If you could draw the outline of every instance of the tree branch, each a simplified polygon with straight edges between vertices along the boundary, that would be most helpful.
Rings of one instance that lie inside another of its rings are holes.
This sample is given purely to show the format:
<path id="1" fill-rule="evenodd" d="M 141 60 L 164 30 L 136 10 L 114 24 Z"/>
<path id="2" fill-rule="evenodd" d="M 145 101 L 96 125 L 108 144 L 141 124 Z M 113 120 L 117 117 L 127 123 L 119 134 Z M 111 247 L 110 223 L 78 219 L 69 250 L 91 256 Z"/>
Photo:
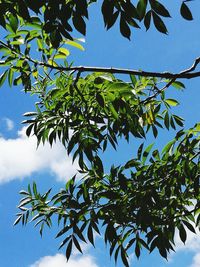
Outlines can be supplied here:
<path id="1" fill-rule="evenodd" d="M 171 79 L 175 80 L 180 78 L 185 79 L 190 79 L 198 77 L 200 77 L 200 71 L 196 72 L 193 72 L 197 66 L 200 62 L 200 58 L 197 58 L 191 68 L 185 70 L 178 73 L 164 72 L 158 72 L 146 71 L 134 70 L 121 68 L 117 68 L 109 67 L 111 68 L 103 67 L 82 66 L 73 66 L 69 67 L 57 66 L 53 66 L 49 64 L 37 61 L 34 60 L 29 57 L 26 57 L 27 59 L 37 65 L 44 67 L 46 67 L 61 71 L 77 71 L 81 73 L 84 72 L 100 72 L 116 74 L 124 74 L 135 75 L 145 77 L 153 77 Z"/>
<path id="2" fill-rule="evenodd" d="M 101 67 L 81 66 L 75 66 L 69 67 L 57 66 L 53 66 L 49 64 L 41 62 L 34 61 L 33 59 L 29 58 L 27 58 L 28 60 L 33 62 L 34 64 L 50 68 L 61 71 L 77 71 L 82 73 L 83 72 L 100 72 L 116 74 L 129 74 L 136 75 L 144 77 L 153 77 L 171 79 L 181 79 L 179 78 L 186 79 L 190 79 L 198 77 L 200 77 L 200 71 L 191 73 L 192 72 L 186 72 L 188 73 L 183 72 L 177 73 L 163 72 L 159 72 L 141 71 L 128 69 L 118 68 L 114 68 L 110 67 L 110 68 L 105 67 Z"/>
<path id="3" fill-rule="evenodd" d="M 71 67 L 57 66 L 53 65 L 43 62 L 35 60 L 32 58 L 16 51 L 12 50 L 14 49 L 0 40 L 0 44 L 9 49 L 13 52 L 21 56 L 38 66 L 45 67 L 60 71 L 76 71 L 80 73 L 85 72 L 100 72 L 116 74 L 125 74 L 141 76 L 146 77 L 165 78 L 166 79 L 190 79 L 198 77 L 200 77 L 200 71 L 194 72 L 193 72 L 196 68 L 200 62 L 200 57 L 196 58 L 192 66 L 189 68 L 178 73 L 164 72 L 157 72 L 149 71 L 135 70 L 122 68 L 104 67 L 81 66 L 69 66 Z"/>

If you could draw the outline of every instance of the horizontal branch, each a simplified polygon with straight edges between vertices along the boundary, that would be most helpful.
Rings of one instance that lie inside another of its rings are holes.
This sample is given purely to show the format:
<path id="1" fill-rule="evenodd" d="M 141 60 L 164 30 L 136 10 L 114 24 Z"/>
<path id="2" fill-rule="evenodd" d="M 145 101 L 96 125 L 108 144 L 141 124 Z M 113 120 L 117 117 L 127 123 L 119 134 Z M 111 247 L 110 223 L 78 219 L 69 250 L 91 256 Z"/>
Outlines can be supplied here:
<path id="1" fill-rule="evenodd" d="M 194 71 L 200 62 L 200 57 L 196 58 L 194 62 L 191 67 L 178 73 L 164 72 L 145 71 L 141 70 L 135 70 L 123 68 L 103 67 L 81 66 L 69 66 L 71 67 L 57 66 L 53 65 L 43 62 L 35 60 L 32 58 L 21 53 L 22 52 L 15 51 L 13 47 L 12 47 L 0 40 L 0 44 L 4 46 L 9 49 L 16 54 L 20 55 L 22 57 L 38 66 L 46 67 L 52 69 L 60 71 L 76 71 L 80 73 L 85 72 L 101 72 L 115 74 L 126 74 L 147 77 L 164 78 L 172 80 L 181 79 L 191 79 L 193 78 L 200 77 L 200 71 L 194 72 Z"/>
<path id="2" fill-rule="evenodd" d="M 46 63 L 36 61 L 30 58 L 27 58 L 35 64 L 45 67 L 46 67 L 61 71 L 78 71 L 79 73 L 86 72 L 100 72 L 116 74 L 124 74 L 135 75 L 145 77 L 150 77 L 163 78 L 176 80 L 177 79 L 190 79 L 198 77 L 200 77 L 200 71 L 196 72 L 193 72 L 197 66 L 200 62 L 200 58 L 197 58 L 191 68 L 185 70 L 178 73 L 164 72 L 154 72 L 150 71 L 134 70 L 121 68 L 117 68 L 109 67 L 111 68 L 103 67 L 82 66 L 75 66 L 67 67 L 51 65 Z"/>

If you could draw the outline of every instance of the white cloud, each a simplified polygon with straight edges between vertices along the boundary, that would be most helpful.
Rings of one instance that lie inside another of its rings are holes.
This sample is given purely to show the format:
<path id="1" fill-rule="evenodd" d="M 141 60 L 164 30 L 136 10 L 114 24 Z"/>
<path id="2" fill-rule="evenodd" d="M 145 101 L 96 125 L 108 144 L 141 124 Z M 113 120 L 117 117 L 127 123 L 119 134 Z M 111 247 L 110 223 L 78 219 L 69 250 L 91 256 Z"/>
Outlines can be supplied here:
<path id="1" fill-rule="evenodd" d="M 94 260 L 94 258 L 89 255 L 88 255 L 77 257 L 72 256 L 67 263 L 66 258 L 63 254 L 57 254 L 54 256 L 46 256 L 40 259 L 29 267 L 75 267 L 79 266 L 84 267 L 98 267 Z"/>
<path id="2" fill-rule="evenodd" d="M 14 126 L 14 123 L 11 119 L 7 118 L 3 118 L 4 122 L 5 120 L 7 130 L 9 131 L 13 130 Z"/>
<path id="3" fill-rule="evenodd" d="M 195 228 L 194 224 L 193 226 L 194 226 L 196 233 L 197 234 L 195 234 L 187 229 L 188 228 L 185 228 L 187 236 L 187 239 L 185 244 L 181 241 L 179 235 L 178 231 L 176 232 L 175 239 L 175 248 L 176 252 L 180 253 L 185 251 L 186 252 L 194 253 L 193 259 L 192 260 L 192 264 L 188 267 L 200 267 L 200 252 L 199 254 L 200 248 L 200 232 L 198 228 Z M 170 263 L 173 259 L 173 256 L 176 254 L 172 252 L 169 257 Z"/>
<path id="4" fill-rule="evenodd" d="M 185 244 L 180 240 L 178 232 L 175 237 L 176 251 L 181 251 L 183 250 L 195 252 L 200 250 L 200 233 L 198 229 L 196 227 L 196 234 L 193 233 L 186 228 L 185 228 L 187 235 L 187 239 Z"/>
<path id="5" fill-rule="evenodd" d="M 72 159 L 67 154 L 64 148 L 61 144 L 54 144 L 51 149 L 50 144 L 41 145 L 36 149 L 37 142 L 34 136 L 28 138 L 25 133 L 26 130 L 24 126 L 18 133 L 18 137 L 15 139 L 7 139 L 1 136 L 0 139 L 0 183 L 4 183 L 10 181 L 14 179 L 22 179 L 30 175 L 35 172 L 42 172 L 47 171 L 55 176 L 57 180 L 65 181 L 71 177 L 77 172 L 78 166 L 76 162 L 72 165 Z"/>
<path id="6" fill-rule="evenodd" d="M 200 253 L 198 253 L 193 257 L 193 261 L 191 265 L 189 266 L 192 267 L 200 267 Z"/>

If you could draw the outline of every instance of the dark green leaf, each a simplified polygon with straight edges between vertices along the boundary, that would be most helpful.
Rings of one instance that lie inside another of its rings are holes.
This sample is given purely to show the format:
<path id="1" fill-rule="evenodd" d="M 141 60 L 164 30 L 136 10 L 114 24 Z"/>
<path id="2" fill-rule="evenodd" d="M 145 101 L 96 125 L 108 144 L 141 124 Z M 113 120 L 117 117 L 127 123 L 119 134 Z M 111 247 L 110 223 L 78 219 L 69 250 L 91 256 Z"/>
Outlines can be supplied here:
<path id="1" fill-rule="evenodd" d="M 187 236 L 186 230 L 185 229 L 182 223 L 179 228 L 179 235 L 182 242 L 185 243 Z"/>
<path id="2" fill-rule="evenodd" d="M 164 5 L 163 5 L 159 2 L 154 0 L 150 0 L 150 3 L 153 10 L 159 15 L 166 17 L 170 17 L 169 11 L 166 9 Z"/>
<path id="3" fill-rule="evenodd" d="M 147 31 L 148 30 L 150 26 L 151 20 L 151 13 L 152 15 L 151 11 L 148 11 L 145 16 L 144 20 L 144 24 Z"/>
<path id="4" fill-rule="evenodd" d="M 70 240 L 70 242 L 68 244 L 66 251 L 66 255 L 67 261 L 68 261 L 71 255 L 72 249 L 72 240 Z"/>
<path id="5" fill-rule="evenodd" d="M 121 16 L 120 21 L 120 31 L 122 35 L 130 40 L 130 38 L 131 32 L 127 22 L 126 21 L 123 17 L 124 16 Z"/>
<path id="6" fill-rule="evenodd" d="M 162 19 L 154 12 L 152 12 L 154 24 L 157 30 L 162 33 L 167 34 L 167 29 Z"/>
<path id="7" fill-rule="evenodd" d="M 193 17 L 191 12 L 187 5 L 185 4 L 185 0 L 184 3 L 183 1 L 181 7 L 180 12 L 183 18 L 185 18 L 187 20 L 193 20 Z"/>
<path id="8" fill-rule="evenodd" d="M 147 0 L 139 0 L 137 6 L 137 11 L 139 15 L 141 21 L 144 17 L 146 12 L 147 4 Z"/>

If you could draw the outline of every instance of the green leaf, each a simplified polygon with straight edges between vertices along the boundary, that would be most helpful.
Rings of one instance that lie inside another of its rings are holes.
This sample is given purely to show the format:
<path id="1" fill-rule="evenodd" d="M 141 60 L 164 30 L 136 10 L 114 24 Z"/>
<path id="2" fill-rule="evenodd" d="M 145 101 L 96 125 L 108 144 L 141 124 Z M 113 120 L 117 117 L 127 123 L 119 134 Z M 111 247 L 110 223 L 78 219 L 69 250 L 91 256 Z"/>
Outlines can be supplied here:
<path id="1" fill-rule="evenodd" d="M 181 7 L 180 12 L 183 18 L 187 20 L 193 20 L 193 17 L 191 12 L 187 5 L 185 4 L 185 0 L 184 3 L 183 1 Z"/>
<path id="2" fill-rule="evenodd" d="M 135 251 L 136 257 L 139 258 L 140 256 L 140 244 L 138 239 L 136 237 Z"/>
<path id="3" fill-rule="evenodd" d="M 105 100 L 103 95 L 99 93 L 96 94 L 96 99 L 99 104 L 101 107 L 105 107 Z"/>
<path id="4" fill-rule="evenodd" d="M 154 12 L 152 12 L 154 24 L 157 30 L 162 33 L 167 34 L 168 32 L 166 27 L 162 19 Z"/>
<path id="5" fill-rule="evenodd" d="M 131 30 L 130 32 L 130 27 L 129 27 L 127 22 L 126 21 L 123 17 L 124 16 L 121 16 L 120 21 L 120 31 L 123 36 L 130 40 Z"/>
<path id="6" fill-rule="evenodd" d="M 1 74 L 0 79 L 0 87 L 3 85 L 6 79 L 8 74 L 8 70 L 5 71 L 5 72 Z"/>
<path id="7" fill-rule="evenodd" d="M 172 86 L 176 88 L 177 89 L 181 90 L 185 89 L 185 85 L 181 82 L 180 81 L 176 81 L 172 83 Z"/>
<path id="8" fill-rule="evenodd" d="M 154 145 L 154 143 L 153 143 L 149 145 L 144 151 L 142 155 L 142 163 L 144 164 L 145 163 L 148 156 L 151 150 Z"/>
<path id="9" fill-rule="evenodd" d="M 14 221 L 13 225 L 17 225 L 20 221 L 22 219 L 22 215 L 20 215 L 20 217 L 19 215 L 15 221 Z"/>
<path id="10" fill-rule="evenodd" d="M 70 53 L 68 49 L 64 48 L 59 48 L 58 51 L 58 53 L 64 54 L 66 57 L 70 55 Z"/>
<path id="11" fill-rule="evenodd" d="M 166 7 L 159 2 L 154 0 L 150 0 L 150 3 L 152 8 L 157 14 L 162 16 L 165 17 L 170 17 L 169 11 L 165 8 Z"/>
<path id="12" fill-rule="evenodd" d="M 14 33 L 15 31 L 16 33 L 18 26 L 18 19 L 16 15 L 15 17 L 15 15 L 10 13 L 9 16 L 9 22 L 11 27 Z"/>
<path id="13" fill-rule="evenodd" d="M 152 12 L 150 11 L 148 11 L 145 16 L 144 20 L 144 24 L 146 29 L 146 31 L 150 28 L 151 18 L 151 16 Z"/>
<path id="14" fill-rule="evenodd" d="M 175 142 L 175 140 L 170 141 L 165 147 L 164 145 L 164 148 L 162 150 L 162 154 L 166 153 L 170 152 L 169 151 L 173 146 Z"/>
<path id="15" fill-rule="evenodd" d="M 130 77 L 131 81 L 133 86 L 135 86 L 135 85 L 137 82 L 137 78 L 135 77 L 136 76 L 131 74 Z"/>
<path id="16" fill-rule="evenodd" d="M 86 34 L 86 25 L 84 19 L 82 18 L 83 17 L 78 14 L 80 13 L 75 13 L 73 17 L 72 18 L 72 19 L 74 26 L 78 32 L 79 32 L 84 35 Z"/>
<path id="17" fill-rule="evenodd" d="M 167 112 L 166 111 L 164 119 L 164 123 L 167 129 L 169 130 L 169 113 Z"/>
<path id="18" fill-rule="evenodd" d="M 79 251 L 79 252 L 83 253 L 80 245 L 75 236 L 73 234 L 72 240 L 73 238 L 73 242 L 75 246 Z"/>
<path id="19" fill-rule="evenodd" d="M 93 231 L 91 224 L 90 224 L 88 228 L 87 234 L 88 238 L 88 239 L 93 246 L 94 246 L 94 242 Z"/>
<path id="20" fill-rule="evenodd" d="M 110 84 L 107 88 L 108 91 L 115 91 L 113 92 L 119 91 L 123 92 L 124 91 L 130 92 L 135 89 L 132 88 L 134 87 L 129 86 L 131 85 L 124 82 L 114 82 Z"/>
<path id="21" fill-rule="evenodd" d="M 165 102 L 171 106 L 175 106 L 179 105 L 179 102 L 177 100 L 173 99 L 165 99 Z"/>
<path id="22" fill-rule="evenodd" d="M 71 255 L 72 249 L 72 240 L 70 240 L 70 242 L 68 244 L 66 251 L 66 255 L 67 261 L 68 261 Z"/>
<path id="23" fill-rule="evenodd" d="M 38 193 L 37 192 L 37 186 L 35 182 L 33 182 L 33 192 L 35 197 L 37 197 Z"/>
<path id="24" fill-rule="evenodd" d="M 142 143 L 139 147 L 137 153 L 137 157 L 140 161 L 141 158 L 144 145 L 144 143 Z"/>
<path id="25" fill-rule="evenodd" d="M 64 41 L 65 43 L 66 44 L 77 48 L 83 51 L 85 50 L 83 46 L 80 44 L 74 41 L 66 40 L 68 41 Z"/>
<path id="26" fill-rule="evenodd" d="M 192 227 L 192 223 L 191 225 L 188 221 L 182 220 L 183 224 L 185 224 L 188 229 L 192 232 L 196 234 L 196 232 L 193 226 Z"/>
<path id="27" fill-rule="evenodd" d="M 187 239 L 187 234 L 185 229 L 182 223 L 179 228 L 179 235 L 181 240 L 185 245 L 186 237 Z"/>
<path id="28" fill-rule="evenodd" d="M 14 72 L 12 68 L 10 68 L 8 72 L 8 81 L 10 88 L 12 86 L 13 82 Z"/>
<path id="29" fill-rule="evenodd" d="M 139 15 L 141 21 L 144 17 L 146 12 L 147 4 L 147 0 L 139 0 L 138 4 L 137 5 L 137 11 Z"/>
<path id="30" fill-rule="evenodd" d="M 129 267 L 128 258 L 128 256 L 124 248 L 122 246 L 121 249 L 121 258 L 123 263 L 125 267 Z"/>

